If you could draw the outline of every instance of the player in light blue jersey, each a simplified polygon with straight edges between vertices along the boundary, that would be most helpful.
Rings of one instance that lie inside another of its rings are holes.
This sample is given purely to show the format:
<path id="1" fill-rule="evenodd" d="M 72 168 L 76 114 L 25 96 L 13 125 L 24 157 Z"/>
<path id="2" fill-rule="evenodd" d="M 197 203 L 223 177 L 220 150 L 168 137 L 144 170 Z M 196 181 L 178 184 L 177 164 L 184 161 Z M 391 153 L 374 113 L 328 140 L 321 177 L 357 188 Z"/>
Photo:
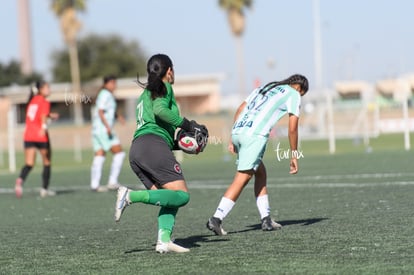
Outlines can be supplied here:
<path id="1" fill-rule="evenodd" d="M 95 153 L 91 169 L 91 180 L 90 184 L 91 190 L 101 192 L 107 191 L 108 189 L 115 190 L 119 187 L 118 178 L 125 155 L 123 151 L 119 140 L 113 129 L 116 118 L 117 118 L 123 122 L 123 117 L 117 114 L 117 106 L 115 98 L 113 94 L 116 88 L 116 77 L 111 75 L 103 77 L 103 86 L 98 95 L 96 101 L 96 105 L 93 113 L 92 122 L 92 138 L 94 153 Z M 105 160 L 106 152 L 112 151 L 113 156 L 109 178 L 107 186 L 101 186 L 100 181 L 102 173 L 102 168 Z"/>
<path id="2" fill-rule="evenodd" d="M 263 231 L 269 231 L 281 228 L 281 225 L 272 220 L 270 216 L 270 208 L 266 185 L 267 181 L 266 170 L 262 160 L 268 140 L 269 134 L 273 127 L 284 115 L 289 114 L 288 132 L 290 147 L 292 154 L 290 162 L 290 174 L 296 174 L 298 171 L 297 149 L 298 143 L 298 127 L 299 113 L 301 98 L 308 90 L 309 85 L 307 78 L 299 74 L 295 74 L 282 81 L 276 82 L 271 82 L 254 90 L 248 97 L 239 107 L 236 112 L 232 132 L 232 139 L 229 145 L 229 150 L 233 153 L 237 153 L 237 171 L 232 183 L 228 188 L 221 200 L 213 216 L 207 221 L 207 227 L 217 235 L 224 235 L 228 234 L 222 229 L 222 220 L 228 215 L 242 191 L 252 177 L 255 176 L 255 181 L 254 190 L 256 199 L 256 203 L 261 217 L 262 227 Z"/>

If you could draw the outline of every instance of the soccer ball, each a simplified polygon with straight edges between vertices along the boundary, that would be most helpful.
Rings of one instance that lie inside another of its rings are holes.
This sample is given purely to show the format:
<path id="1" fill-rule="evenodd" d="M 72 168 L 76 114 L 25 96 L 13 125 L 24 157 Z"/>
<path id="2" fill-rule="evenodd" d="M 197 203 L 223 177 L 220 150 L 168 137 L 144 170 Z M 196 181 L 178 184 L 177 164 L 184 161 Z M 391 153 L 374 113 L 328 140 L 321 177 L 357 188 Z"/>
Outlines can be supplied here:
<path id="1" fill-rule="evenodd" d="M 198 132 L 194 133 L 192 132 L 188 132 L 182 129 L 177 133 L 177 144 L 179 148 L 180 149 L 184 152 L 190 154 L 197 154 L 203 151 L 207 144 L 208 138 L 209 137 Z"/>

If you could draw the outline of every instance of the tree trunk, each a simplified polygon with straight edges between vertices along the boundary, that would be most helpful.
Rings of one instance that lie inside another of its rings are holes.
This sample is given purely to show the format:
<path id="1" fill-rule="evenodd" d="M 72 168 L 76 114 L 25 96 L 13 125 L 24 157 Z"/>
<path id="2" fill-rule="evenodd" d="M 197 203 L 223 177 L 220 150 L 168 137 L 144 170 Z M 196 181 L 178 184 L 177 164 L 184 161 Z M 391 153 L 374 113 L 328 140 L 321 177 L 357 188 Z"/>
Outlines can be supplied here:
<path id="1" fill-rule="evenodd" d="M 243 45 L 242 36 L 234 36 L 235 38 L 236 53 L 237 67 L 239 83 L 238 87 L 240 100 L 242 101 L 244 100 L 246 96 L 245 87 L 245 75 L 244 54 L 244 50 Z"/>
<path id="2" fill-rule="evenodd" d="M 246 95 L 245 94 L 245 75 L 243 46 L 242 39 L 242 35 L 244 31 L 245 27 L 245 19 L 242 11 L 238 9 L 234 8 L 230 8 L 228 11 L 228 19 L 230 27 L 235 39 L 236 55 L 237 68 L 238 76 L 238 92 L 240 100 L 244 100 Z"/>
<path id="3" fill-rule="evenodd" d="M 61 16 L 61 26 L 62 32 L 64 36 L 65 41 L 68 46 L 70 64 L 70 68 L 72 83 L 73 102 L 74 120 L 76 125 L 83 125 L 83 114 L 82 110 L 80 76 L 78 57 L 77 45 L 77 41 L 76 37 L 79 30 L 81 26 L 80 22 L 76 19 L 76 13 L 75 9 L 71 8 L 66 10 L 65 10 Z"/>
<path id="4" fill-rule="evenodd" d="M 235 8 L 230 8 L 228 11 L 228 18 L 229 24 L 231 28 L 232 33 L 236 36 L 242 36 L 243 33 L 245 28 L 245 21 L 244 16 L 242 11 Z"/>
<path id="5" fill-rule="evenodd" d="M 70 68 L 72 83 L 72 91 L 74 98 L 73 102 L 74 120 L 76 125 L 82 125 L 83 123 L 82 97 L 81 93 L 80 76 L 79 66 L 78 59 L 78 54 L 76 41 L 68 44 L 69 52 L 70 64 Z"/>
<path id="6" fill-rule="evenodd" d="M 18 9 L 19 15 L 18 13 L 19 29 L 19 41 L 20 53 L 21 65 L 20 63 L 22 73 L 25 75 L 29 75 L 33 73 L 32 45 L 31 33 L 30 24 L 30 11 L 29 4 L 28 0 L 18 0 Z"/>

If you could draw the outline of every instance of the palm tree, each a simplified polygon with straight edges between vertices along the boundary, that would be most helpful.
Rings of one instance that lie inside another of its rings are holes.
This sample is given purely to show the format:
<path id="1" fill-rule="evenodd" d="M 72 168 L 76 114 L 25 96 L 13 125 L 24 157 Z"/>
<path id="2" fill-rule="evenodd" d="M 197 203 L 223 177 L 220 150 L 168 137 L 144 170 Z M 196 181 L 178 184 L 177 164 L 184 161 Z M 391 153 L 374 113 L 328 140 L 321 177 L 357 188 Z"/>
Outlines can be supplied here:
<path id="1" fill-rule="evenodd" d="M 18 10 L 19 36 L 19 40 L 21 64 L 20 63 L 22 73 L 25 75 L 29 75 L 33 73 L 32 46 L 30 24 L 31 26 L 30 17 L 30 6 L 28 0 L 18 0 Z"/>
<path id="2" fill-rule="evenodd" d="M 244 68 L 243 47 L 241 38 L 244 32 L 245 28 L 245 19 L 244 10 L 251 7 L 253 0 L 219 0 L 220 7 L 226 10 L 229 24 L 232 32 L 235 38 L 237 51 L 237 56 L 239 75 L 239 91 L 241 99 L 245 96 L 245 92 L 244 77 Z"/>
<path id="3" fill-rule="evenodd" d="M 83 124 L 83 119 L 82 108 L 80 100 L 81 96 L 80 77 L 77 46 L 77 34 L 81 27 L 81 23 L 76 19 L 76 11 L 84 11 L 86 7 L 85 0 L 51 0 L 51 8 L 58 17 L 60 22 L 60 27 L 69 51 L 70 65 L 74 100 L 73 101 L 75 124 L 79 125 Z"/>

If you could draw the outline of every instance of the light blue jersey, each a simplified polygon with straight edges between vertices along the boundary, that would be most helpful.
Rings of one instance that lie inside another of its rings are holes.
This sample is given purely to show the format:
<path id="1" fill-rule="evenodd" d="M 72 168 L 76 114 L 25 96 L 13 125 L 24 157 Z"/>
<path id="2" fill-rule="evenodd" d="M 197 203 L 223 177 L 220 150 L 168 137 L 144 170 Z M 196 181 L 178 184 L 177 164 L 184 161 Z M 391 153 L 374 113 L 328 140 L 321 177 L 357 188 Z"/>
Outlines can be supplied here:
<path id="1" fill-rule="evenodd" d="M 245 100 L 246 104 L 245 108 L 242 110 L 233 126 L 232 135 L 249 135 L 247 136 L 257 135 L 267 137 L 274 126 L 285 114 L 289 113 L 299 117 L 300 111 L 301 96 L 298 91 L 288 85 L 280 85 L 268 91 L 263 95 L 259 94 L 262 87 L 255 89 Z"/>
<path id="2" fill-rule="evenodd" d="M 115 120 L 115 114 L 117 105 L 114 97 L 112 93 L 106 89 L 102 89 L 99 93 L 96 100 L 96 104 L 95 108 L 93 112 L 93 120 L 92 127 L 94 133 L 106 133 L 106 129 L 99 115 L 99 110 L 104 110 L 104 117 L 112 130 Z"/>

